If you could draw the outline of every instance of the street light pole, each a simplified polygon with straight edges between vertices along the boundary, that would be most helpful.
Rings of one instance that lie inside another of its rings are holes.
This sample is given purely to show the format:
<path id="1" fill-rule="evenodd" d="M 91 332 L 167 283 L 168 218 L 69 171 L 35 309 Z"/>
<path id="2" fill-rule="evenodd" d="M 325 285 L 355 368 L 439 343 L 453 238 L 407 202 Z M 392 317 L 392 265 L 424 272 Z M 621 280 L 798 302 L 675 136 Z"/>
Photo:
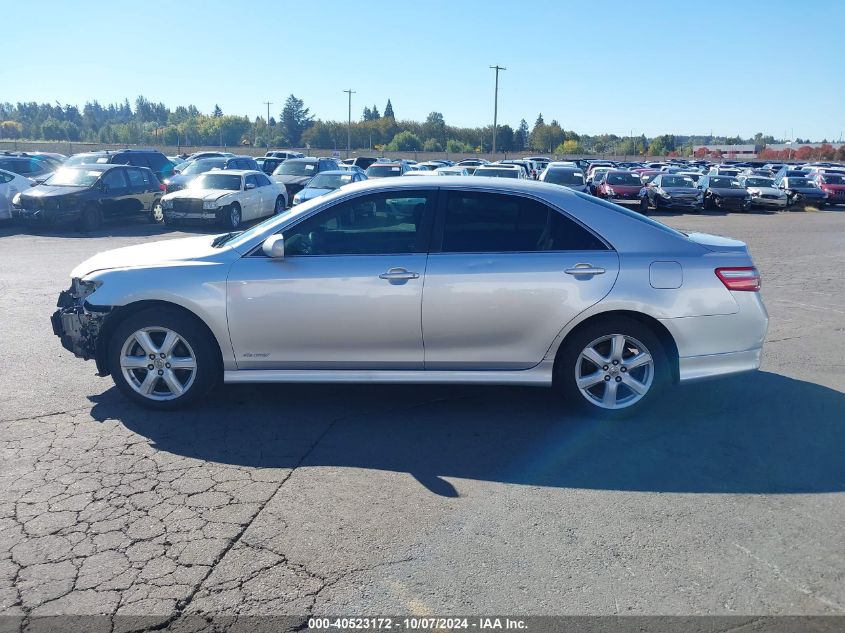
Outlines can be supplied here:
<path id="1" fill-rule="evenodd" d="M 494 121 L 493 132 L 492 151 L 495 158 L 496 151 L 497 125 L 497 112 L 498 90 L 498 78 L 500 70 L 507 70 L 506 68 L 497 65 L 489 67 L 495 70 L 495 81 L 494 104 Z"/>
<path id="2" fill-rule="evenodd" d="M 348 118 L 347 137 L 347 141 L 346 158 L 349 158 L 351 141 L 351 96 L 356 92 L 350 89 L 342 91 L 348 94 Z"/>
<path id="3" fill-rule="evenodd" d="M 267 118 L 266 122 L 267 132 L 267 147 L 269 150 L 270 142 L 270 106 L 274 102 L 263 102 L 267 107 Z"/>

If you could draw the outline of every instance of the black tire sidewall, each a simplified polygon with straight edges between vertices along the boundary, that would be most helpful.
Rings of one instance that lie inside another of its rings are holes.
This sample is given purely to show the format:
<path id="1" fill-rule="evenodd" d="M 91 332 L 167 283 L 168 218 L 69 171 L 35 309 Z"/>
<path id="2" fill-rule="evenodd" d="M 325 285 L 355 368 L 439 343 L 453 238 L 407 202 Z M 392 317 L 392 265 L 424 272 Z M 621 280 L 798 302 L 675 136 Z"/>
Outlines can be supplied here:
<path id="1" fill-rule="evenodd" d="M 610 316 L 577 329 L 564 340 L 556 359 L 554 371 L 554 387 L 567 401 L 581 412 L 597 418 L 610 419 L 619 419 L 629 417 L 648 407 L 671 382 L 671 373 L 668 357 L 663 345 L 657 335 L 647 326 L 637 320 L 622 316 Z M 589 402 L 580 392 L 575 382 L 575 364 L 581 352 L 590 342 L 609 334 L 623 334 L 639 340 L 650 352 L 654 361 L 654 376 L 651 388 L 643 398 L 634 404 L 623 409 L 613 410 L 604 409 Z"/>
<path id="2" fill-rule="evenodd" d="M 284 212 L 286 208 L 285 198 L 282 196 L 278 196 L 275 203 L 274 208 L 274 215 L 278 215 Z M 279 202 L 282 202 L 280 207 Z"/>
<path id="3" fill-rule="evenodd" d="M 221 377 L 219 355 L 216 343 L 203 324 L 196 318 L 179 310 L 164 307 L 145 309 L 129 316 L 116 327 L 109 340 L 108 355 L 108 366 L 116 386 L 130 400 L 148 408 L 163 410 L 176 409 L 193 403 L 207 394 L 219 381 Z M 183 395 L 173 400 L 157 401 L 145 398 L 136 392 L 127 382 L 122 373 L 120 365 L 120 355 L 123 344 L 130 335 L 143 328 L 154 326 L 165 327 L 174 331 L 188 341 L 196 357 L 197 363 L 196 376 L 192 385 Z"/>

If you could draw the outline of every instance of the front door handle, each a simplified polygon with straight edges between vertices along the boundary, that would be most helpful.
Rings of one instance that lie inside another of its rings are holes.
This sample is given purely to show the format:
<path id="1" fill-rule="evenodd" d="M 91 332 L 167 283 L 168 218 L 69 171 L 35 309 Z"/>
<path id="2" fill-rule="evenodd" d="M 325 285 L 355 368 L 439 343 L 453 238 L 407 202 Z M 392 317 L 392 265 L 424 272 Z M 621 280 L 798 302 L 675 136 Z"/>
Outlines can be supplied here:
<path id="1" fill-rule="evenodd" d="M 565 270 L 564 272 L 571 275 L 598 275 L 606 272 L 604 268 L 596 267 L 588 263 L 578 263 L 573 267 Z"/>
<path id="2" fill-rule="evenodd" d="M 390 268 L 387 272 L 379 275 L 379 279 L 392 280 L 407 280 L 419 278 L 419 273 L 415 272 L 410 272 L 403 268 Z"/>

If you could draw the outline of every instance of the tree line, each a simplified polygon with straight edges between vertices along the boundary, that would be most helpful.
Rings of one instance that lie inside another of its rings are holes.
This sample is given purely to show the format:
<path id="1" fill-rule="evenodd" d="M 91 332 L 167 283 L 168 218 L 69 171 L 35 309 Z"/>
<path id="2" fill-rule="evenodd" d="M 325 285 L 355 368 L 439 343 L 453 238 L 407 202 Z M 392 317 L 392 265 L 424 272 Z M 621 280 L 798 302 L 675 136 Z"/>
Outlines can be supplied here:
<path id="1" fill-rule="evenodd" d="M 423 122 L 399 119 L 389 98 L 381 112 L 376 105 L 364 107 L 361 116 L 351 123 L 317 119 L 302 100 L 290 94 L 277 119 L 226 114 L 216 104 L 210 114 L 201 113 L 195 105 L 178 106 L 173 109 L 139 96 L 132 107 L 129 101 L 104 105 L 96 101 L 87 102 L 80 111 L 77 106 L 34 102 L 0 103 L 0 139 L 19 139 L 124 144 L 283 147 L 305 147 L 324 150 L 345 149 L 349 132 L 352 148 L 395 151 L 419 151 L 460 153 L 491 152 L 493 144 L 493 126 L 464 127 L 449 125 L 441 112 L 431 112 Z M 561 155 L 573 154 L 662 155 L 692 156 L 693 145 L 714 144 L 754 144 L 761 148 L 776 139 L 759 133 L 749 140 L 738 137 L 664 135 L 648 138 L 644 135 L 619 136 L 614 134 L 585 135 L 566 129 L 556 120 L 546 122 L 541 112 L 530 127 L 524 118 L 514 127 L 506 123 L 496 128 L 496 148 L 502 152 L 534 152 Z"/>

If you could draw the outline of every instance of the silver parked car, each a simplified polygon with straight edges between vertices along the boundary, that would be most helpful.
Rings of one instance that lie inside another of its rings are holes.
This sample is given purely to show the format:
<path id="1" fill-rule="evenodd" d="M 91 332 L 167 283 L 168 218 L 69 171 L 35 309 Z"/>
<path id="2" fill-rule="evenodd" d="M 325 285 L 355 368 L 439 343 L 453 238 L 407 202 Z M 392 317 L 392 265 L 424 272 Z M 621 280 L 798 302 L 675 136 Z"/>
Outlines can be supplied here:
<path id="1" fill-rule="evenodd" d="M 649 403 L 669 384 L 758 369 L 768 318 L 759 293 L 760 277 L 743 242 L 705 234 L 683 234 L 630 210 L 563 187 L 526 180 L 431 176 L 427 178 L 392 178 L 353 184 L 309 201 L 245 231 L 144 244 L 98 254 L 73 270 L 71 288 L 61 293 L 52 326 L 65 347 L 81 358 L 95 359 L 101 376 L 111 374 L 119 389 L 134 402 L 166 410 L 200 399 L 218 382 L 352 382 L 553 385 L 573 403 L 599 415 L 625 415 Z"/>

